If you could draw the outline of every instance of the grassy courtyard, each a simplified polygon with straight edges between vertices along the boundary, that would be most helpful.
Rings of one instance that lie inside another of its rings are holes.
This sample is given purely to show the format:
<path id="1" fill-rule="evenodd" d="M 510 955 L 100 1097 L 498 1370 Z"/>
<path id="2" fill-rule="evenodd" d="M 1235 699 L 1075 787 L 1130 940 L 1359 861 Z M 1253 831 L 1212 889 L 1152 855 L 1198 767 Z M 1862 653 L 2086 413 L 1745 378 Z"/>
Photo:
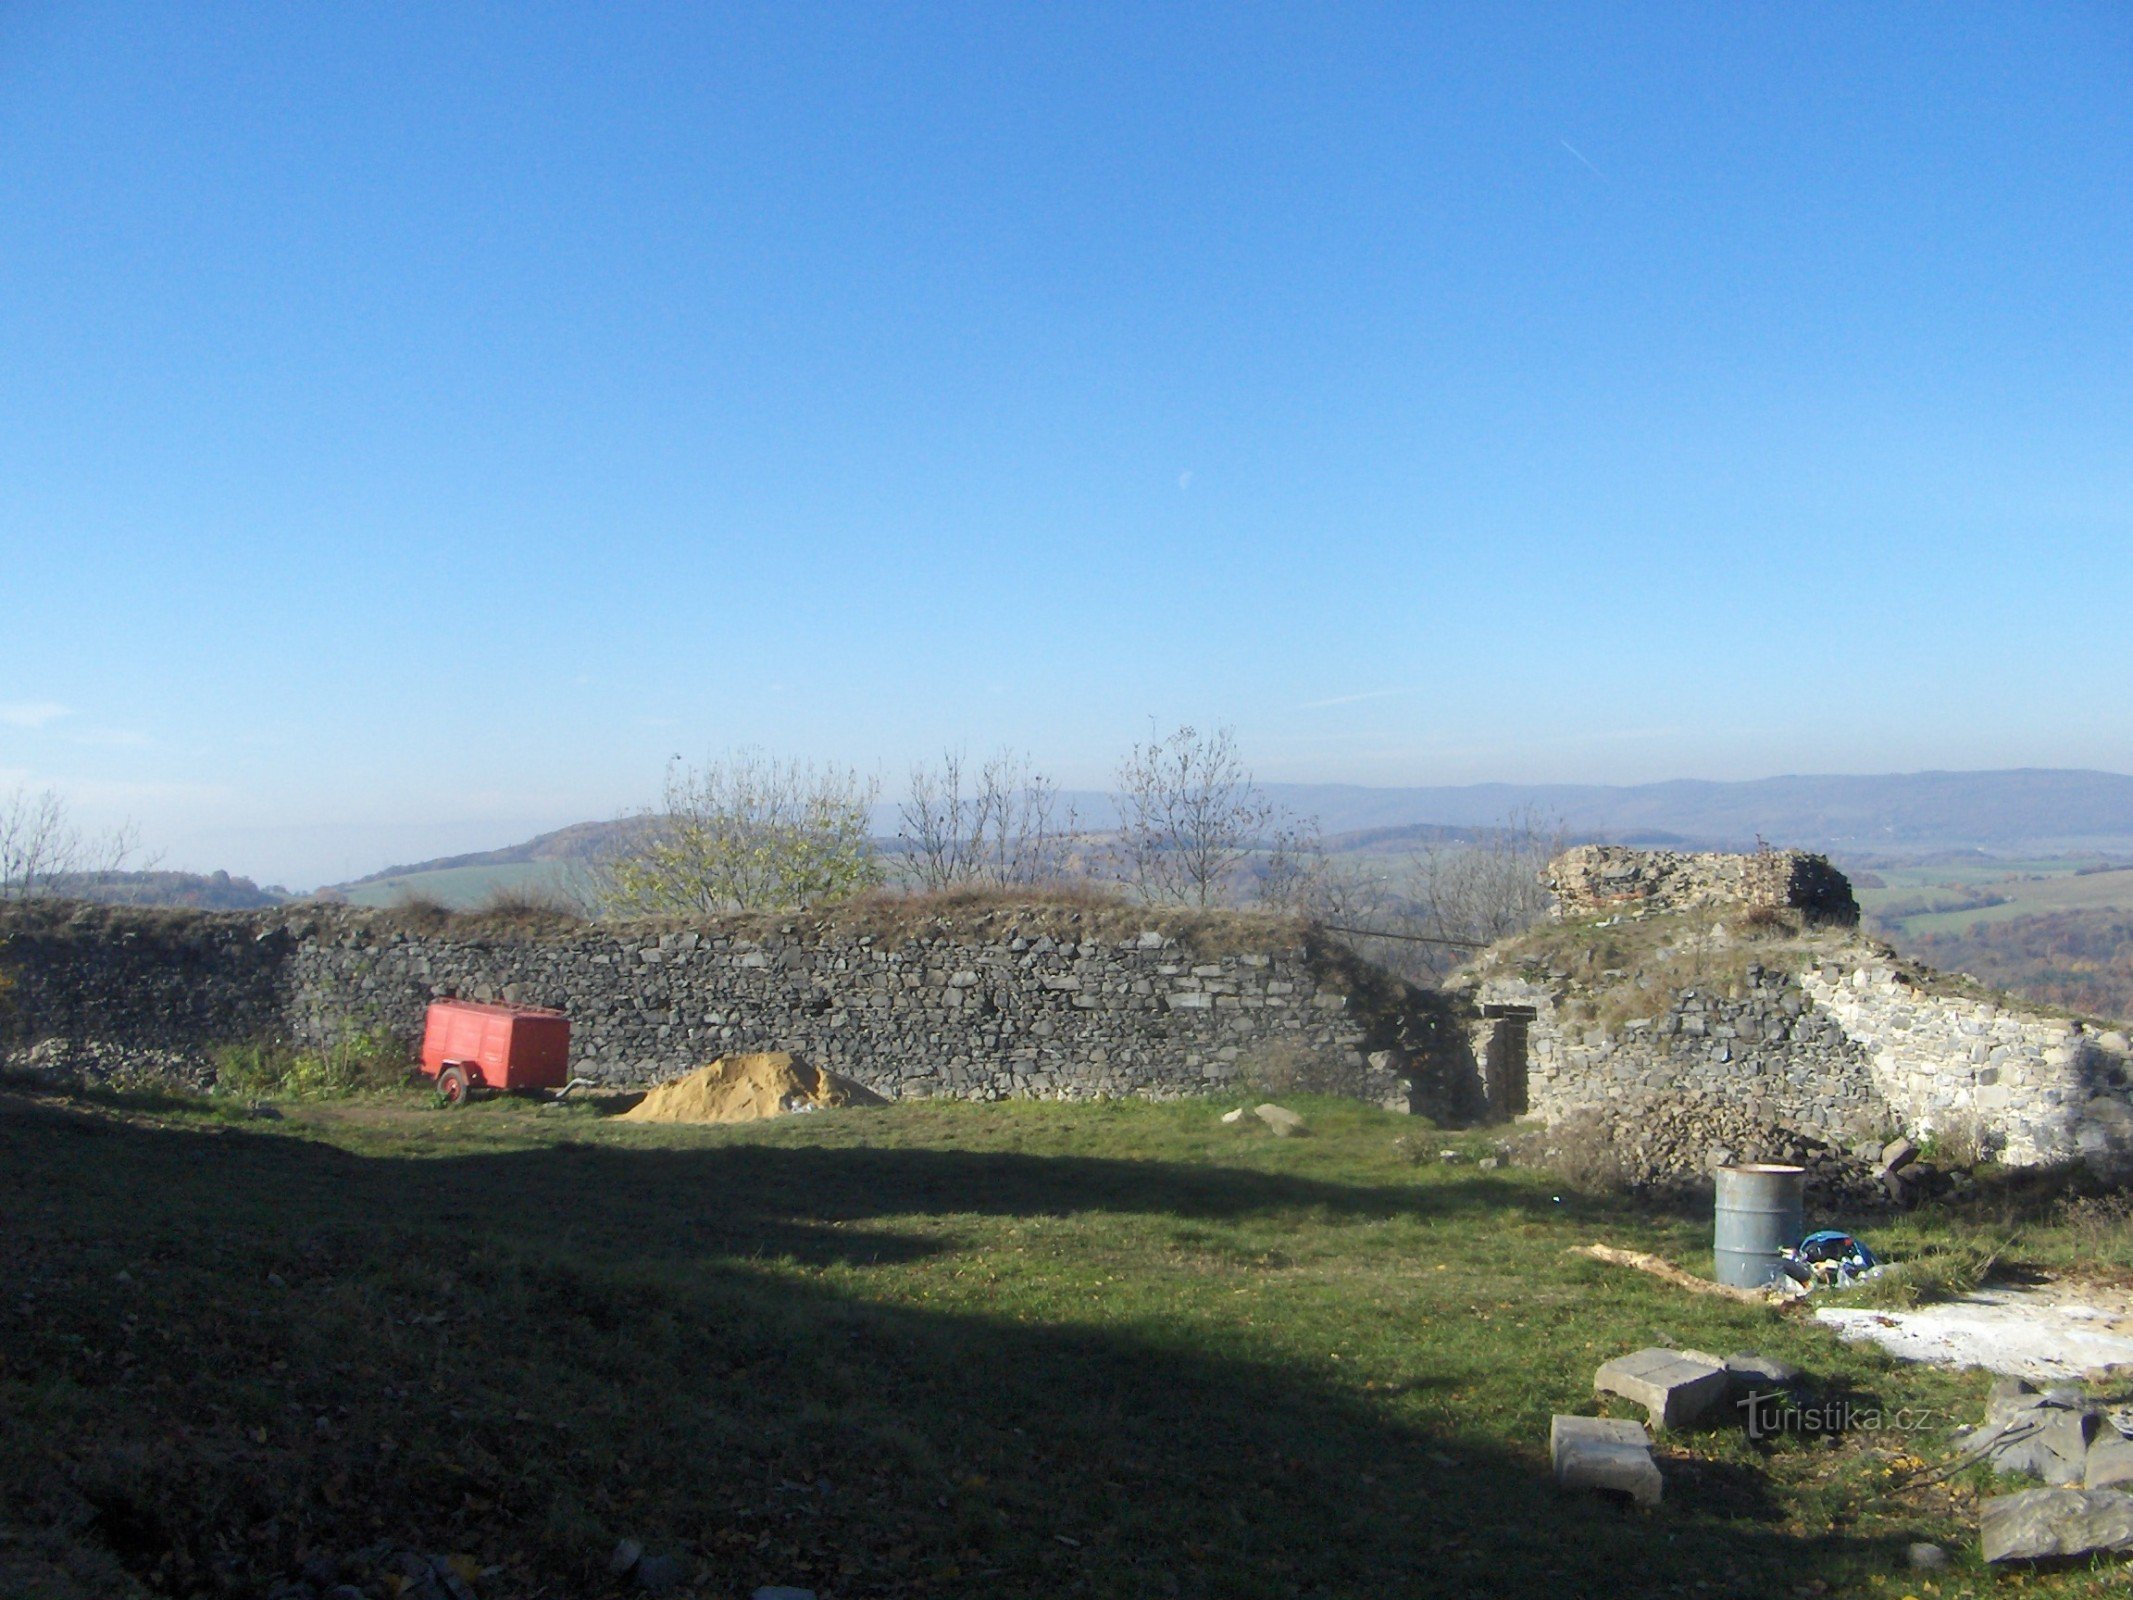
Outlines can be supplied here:
<path id="1" fill-rule="evenodd" d="M 307 1559 L 380 1543 L 456 1556 L 480 1598 L 627 1594 L 606 1563 L 621 1538 L 676 1559 L 681 1594 L 728 1597 L 780 1582 L 823 1595 L 1322 1596 L 2118 1592 L 2106 1569 L 2009 1578 L 1974 1564 L 1975 1479 L 1931 1480 L 1953 1425 L 1977 1418 L 1986 1380 L 1895 1366 L 1794 1316 L 1697 1296 L 1565 1252 L 1593 1239 L 1659 1252 L 1707 1272 L 1709 1220 L 1566 1192 L 1541 1172 L 1475 1166 L 1492 1144 L 1346 1103 L 1302 1101 L 1309 1137 L 1219 1123 L 1220 1105 L 902 1105 L 719 1129 L 632 1126 L 583 1108 L 487 1104 L 448 1114 L 412 1093 L 283 1106 L 269 1119 L 208 1101 L 0 1094 L 0 1593 L 49 1596 L 260 1595 Z M 1592 1410 L 1591 1370 L 1608 1355 L 1663 1342 L 1784 1356 L 1846 1398 L 1924 1426 L 1752 1444 L 1732 1428 L 1665 1439 L 1666 1503 L 1653 1514 L 1557 1493 L 1545 1474 L 1549 1413 Z M 1907 1221 L 1910 1245 L 1985 1236 L 1991 1218 Z M 1911 1539 L 1948 1544 L 1957 1564 L 1938 1576 L 1905 1570 Z"/>

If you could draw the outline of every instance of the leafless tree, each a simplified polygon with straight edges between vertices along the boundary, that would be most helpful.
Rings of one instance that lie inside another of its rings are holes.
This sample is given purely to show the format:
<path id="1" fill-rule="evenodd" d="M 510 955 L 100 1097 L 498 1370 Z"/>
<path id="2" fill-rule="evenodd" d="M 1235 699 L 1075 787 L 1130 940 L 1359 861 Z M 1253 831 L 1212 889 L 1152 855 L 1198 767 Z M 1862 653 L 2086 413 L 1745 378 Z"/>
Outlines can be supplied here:
<path id="1" fill-rule="evenodd" d="M 1255 900 L 1267 908 L 1297 915 L 1316 916 L 1322 913 L 1332 872 L 1316 819 L 1284 817 L 1274 822 L 1259 869 Z"/>
<path id="2" fill-rule="evenodd" d="M 129 824 L 103 834 L 86 833 L 73 821 L 63 798 L 51 788 L 34 793 L 20 786 L 0 800 L 0 900 L 64 893 L 68 881 L 87 875 L 123 871 L 137 852 L 137 834 Z"/>
<path id="3" fill-rule="evenodd" d="M 1168 736 L 1136 745 L 1119 770 L 1117 798 L 1122 875 L 1149 901 L 1207 906 L 1225 899 L 1242 864 L 1266 833 L 1275 814 L 1237 755 L 1232 729 L 1224 727 L 1205 733 L 1184 725 Z"/>
<path id="4" fill-rule="evenodd" d="M 1562 826 L 1529 811 L 1494 826 L 1425 845 L 1399 862 L 1347 860 L 1321 852 L 1294 873 L 1289 906 L 1333 929 L 1372 962 L 1420 984 L 1439 982 L 1472 956 L 1475 948 L 1516 934 L 1540 921 L 1547 913 L 1549 895 L 1542 882 L 1543 867 L 1563 846 Z"/>
<path id="5" fill-rule="evenodd" d="M 1418 930 L 1443 938 L 1493 943 L 1530 928 L 1547 915 L 1550 896 L 1543 882 L 1543 868 L 1565 846 L 1563 825 L 1529 808 L 1483 830 L 1470 842 L 1430 844 L 1413 854 L 1409 862 L 1409 895 L 1421 926 Z"/>
<path id="6" fill-rule="evenodd" d="M 630 913 L 709 913 L 727 910 L 782 908 L 847 897 L 882 882 L 882 870 L 870 833 L 871 810 L 879 785 L 856 772 L 744 750 L 695 768 L 677 759 L 669 765 L 660 808 L 642 815 L 629 843 L 602 867 L 607 911 Z"/>
<path id="7" fill-rule="evenodd" d="M 934 766 L 913 766 L 909 797 L 899 807 L 900 835 L 906 845 L 911 871 L 923 889 L 938 890 L 962 886 L 1027 887 L 1063 878 L 1079 825 L 1072 806 L 1061 810 L 1056 783 L 1034 768 L 1028 756 L 1002 750 L 970 774 L 961 751 L 948 751 Z"/>

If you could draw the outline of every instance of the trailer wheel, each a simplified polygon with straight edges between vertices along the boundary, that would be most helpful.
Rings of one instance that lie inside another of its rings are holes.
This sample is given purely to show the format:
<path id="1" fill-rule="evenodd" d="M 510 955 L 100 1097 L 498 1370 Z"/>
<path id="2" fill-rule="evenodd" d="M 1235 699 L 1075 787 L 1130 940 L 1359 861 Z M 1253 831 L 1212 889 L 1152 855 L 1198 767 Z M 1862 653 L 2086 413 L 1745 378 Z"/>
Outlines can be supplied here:
<path id="1" fill-rule="evenodd" d="M 471 1085 L 467 1074 L 463 1068 L 455 1065 L 443 1068 L 438 1075 L 436 1087 L 439 1098 L 448 1106 L 456 1107 L 464 1104 L 471 1096 Z"/>

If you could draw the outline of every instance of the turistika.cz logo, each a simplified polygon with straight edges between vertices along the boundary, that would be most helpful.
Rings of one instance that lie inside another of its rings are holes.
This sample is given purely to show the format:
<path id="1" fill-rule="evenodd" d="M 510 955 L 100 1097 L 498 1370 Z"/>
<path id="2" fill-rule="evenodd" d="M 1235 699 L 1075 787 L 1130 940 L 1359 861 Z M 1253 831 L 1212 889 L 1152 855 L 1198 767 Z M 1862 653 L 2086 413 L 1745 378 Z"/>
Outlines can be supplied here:
<path id="1" fill-rule="evenodd" d="M 1804 1403 L 1786 1392 L 1751 1393 L 1740 1402 L 1748 1439 L 1759 1440 L 1790 1434 L 1821 1436 L 1859 1431 L 1909 1433 L 1934 1427 L 1941 1414 L 1930 1408 L 1908 1407 L 1892 1410 L 1839 1397 Z"/>

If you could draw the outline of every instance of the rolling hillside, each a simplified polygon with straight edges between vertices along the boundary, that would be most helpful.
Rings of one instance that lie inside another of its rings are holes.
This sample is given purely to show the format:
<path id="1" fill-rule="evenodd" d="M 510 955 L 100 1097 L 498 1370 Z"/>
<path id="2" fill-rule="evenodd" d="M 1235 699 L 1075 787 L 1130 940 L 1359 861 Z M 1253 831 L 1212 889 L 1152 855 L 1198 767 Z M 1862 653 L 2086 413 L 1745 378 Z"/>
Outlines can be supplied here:
<path id="1" fill-rule="evenodd" d="M 1991 772 L 1784 777 L 1729 783 L 1687 780 L 1638 786 L 1492 784 L 1439 788 L 1266 784 L 1267 797 L 1293 814 L 1316 817 L 1331 849 L 1343 854 L 1392 855 L 1527 814 L 1561 825 L 1566 836 L 1688 848 L 1748 848 L 1760 837 L 1776 845 L 1824 850 L 1855 869 L 1947 859 L 1903 887 L 1917 889 L 2042 869 L 2061 876 L 2101 855 L 2133 862 L 2133 777 L 2103 772 L 2027 769 Z M 640 822 L 625 820 L 573 824 L 500 849 L 393 867 L 333 888 L 357 903 L 381 903 L 423 893 L 456 905 L 472 904 L 500 888 L 542 888 L 568 884 L 576 864 L 616 848 Z M 1109 796 L 1089 792 L 1066 795 L 1087 828 L 1108 829 L 1116 813 Z M 878 809 L 875 827 L 886 842 L 896 834 L 895 806 Z"/>

